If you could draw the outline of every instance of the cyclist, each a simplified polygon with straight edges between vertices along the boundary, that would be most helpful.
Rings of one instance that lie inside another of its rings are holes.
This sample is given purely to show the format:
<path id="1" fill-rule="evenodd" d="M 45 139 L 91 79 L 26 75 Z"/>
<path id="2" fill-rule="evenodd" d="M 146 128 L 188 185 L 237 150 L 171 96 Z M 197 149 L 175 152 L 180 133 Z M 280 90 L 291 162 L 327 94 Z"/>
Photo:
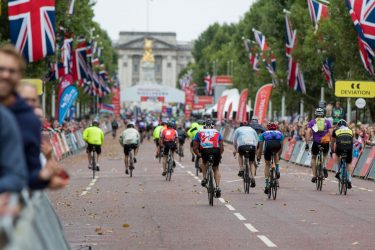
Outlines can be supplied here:
<path id="1" fill-rule="evenodd" d="M 351 179 L 352 168 L 351 167 L 353 147 L 353 131 L 349 128 L 347 127 L 347 123 L 345 120 L 341 119 L 337 124 L 337 128 L 333 131 L 332 135 L 331 146 L 331 151 L 332 153 L 336 153 L 337 157 L 337 163 L 339 167 L 339 169 L 336 174 L 336 179 L 340 179 L 341 156 L 344 154 L 346 155 L 346 161 L 348 170 L 350 174 L 348 176 L 348 188 L 350 189 L 352 188 Z"/>
<path id="2" fill-rule="evenodd" d="M 99 157 L 101 153 L 101 145 L 103 144 L 104 140 L 104 135 L 103 131 L 99 128 L 99 121 L 95 119 L 92 123 L 92 126 L 89 127 L 84 130 L 83 135 L 83 140 L 88 144 L 86 152 L 87 152 L 89 164 L 89 169 L 92 169 L 91 165 L 92 159 L 92 157 L 91 152 L 95 150 L 97 154 L 96 169 L 98 171 L 100 171 L 99 164 Z"/>
<path id="3" fill-rule="evenodd" d="M 340 120 L 344 118 L 344 111 L 342 107 L 341 106 L 341 102 L 337 100 L 335 105 L 336 106 L 332 108 L 333 125 L 336 125 Z"/>
<path id="4" fill-rule="evenodd" d="M 284 135 L 278 130 L 278 125 L 274 122 L 269 122 L 267 125 L 267 130 L 260 135 L 258 139 L 259 140 L 258 155 L 257 160 L 260 161 L 262 153 L 263 147 L 263 143 L 265 143 L 264 157 L 266 165 L 264 170 L 266 185 L 264 192 L 267 195 L 269 191 L 269 183 L 271 159 L 272 154 L 275 154 L 274 158 L 276 175 L 277 179 L 281 178 L 280 177 L 279 160 L 279 156 L 282 151 L 282 143 L 284 139 Z"/>
<path id="5" fill-rule="evenodd" d="M 238 151 L 239 155 L 238 159 L 239 165 L 239 171 L 238 176 L 243 177 L 244 172 L 244 168 L 243 157 L 246 151 L 249 151 L 249 162 L 250 170 L 253 176 L 255 176 L 255 166 L 253 163 L 255 159 L 256 150 L 258 143 L 258 136 L 256 131 L 249 126 L 251 125 L 246 122 L 241 122 L 240 127 L 235 130 L 233 137 L 233 143 L 235 151 L 233 153 L 235 156 Z M 255 187 L 256 184 L 254 178 L 251 181 L 251 187 Z"/>
<path id="6" fill-rule="evenodd" d="M 177 148 L 177 140 L 178 136 L 177 132 L 173 127 L 176 125 L 172 122 L 168 122 L 167 124 L 167 128 L 163 129 L 162 130 L 160 137 L 159 144 L 160 151 L 161 149 L 161 145 L 165 146 L 164 147 L 163 156 L 163 171 L 162 175 L 165 176 L 166 174 L 166 169 L 168 154 L 171 149 L 173 161 L 173 167 L 175 167 L 175 163 L 174 159 L 175 159 L 174 155 Z"/>
<path id="7" fill-rule="evenodd" d="M 129 174 L 128 170 L 129 162 L 129 154 L 132 149 L 134 149 L 134 163 L 138 162 L 137 161 L 136 158 L 138 151 L 140 139 L 140 135 L 138 131 L 137 129 L 136 131 L 134 124 L 130 123 L 129 123 L 126 128 L 122 133 L 119 139 L 120 144 L 123 146 L 124 150 L 125 157 L 124 161 L 125 165 L 125 174 Z"/>
<path id="8" fill-rule="evenodd" d="M 193 146 L 194 152 L 197 156 L 202 158 L 203 162 L 202 166 L 203 178 L 201 182 L 201 186 L 205 187 L 207 183 L 207 166 L 208 160 L 210 155 L 213 155 L 214 159 L 213 166 L 214 176 L 216 184 L 216 196 L 218 199 L 221 195 L 221 190 L 219 186 L 220 185 L 221 175 L 219 169 L 219 165 L 222 155 L 224 151 L 224 147 L 222 135 L 214 128 L 214 122 L 209 119 L 205 121 L 203 129 L 197 132 L 193 141 Z"/>
<path id="9" fill-rule="evenodd" d="M 319 147 L 323 147 L 323 156 L 324 154 L 323 164 L 324 168 L 323 169 L 325 179 L 328 177 L 328 172 L 326 168 L 325 169 L 325 164 L 327 156 L 329 149 L 329 143 L 331 139 L 332 130 L 332 126 L 329 120 L 325 118 L 324 109 L 318 107 L 315 111 L 315 119 L 313 119 L 308 123 L 308 127 L 306 133 L 306 143 L 305 150 L 309 150 L 309 146 L 308 142 L 309 142 L 311 138 L 311 133 L 313 138 L 313 142 L 311 150 L 312 154 L 311 167 L 313 176 L 311 181 L 314 183 L 316 182 L 316 159 L 319 152 Z"/>
<path id="10" fill-rule="evenodd" d="M 196 161 L 195 160 L 195 157 L 193 147 L 193 141 L 195 137 L 197 132 L 203 129 L 203 126 L 202 126 L 204 122 L 201 120 L 196 121 L 198 122 L 193 122 L 187 132 L 188 137 L 191 139 L 190 148 L 190 150 L 192 154 L 192 162 Z"/>
<path id="11" fill-rule="evenodd" d="M 187 135 L 184 129 L 180 126 L 177 128 L 178 138 L 179 144 L 181 152 L 179 153 L 181 153 L 181 157 L 184 157 L 184 144 L 187 137 Z"/>
<path id="12" fill-rule="evenodd" d="M 258 134 L 263 133 L 265 131 L 266 131 L 263 127 L 263 126 L 259 124 L 258 117 L 254 116 L 253 116 L 250 122 L 249 126 L 255 130 Z"/>
<path id="13" fill-rule="evenodd" d="M 154 157 L 158 158 L 159 146 L 160 135 L 161 133 L 162 128 L 165 128 L 166 127 L 166 123 L 164 122 L 163 121 L 160 125 L 156 126 L 153 132 L 153 137 L 156 147 L 156 156 Z"/>

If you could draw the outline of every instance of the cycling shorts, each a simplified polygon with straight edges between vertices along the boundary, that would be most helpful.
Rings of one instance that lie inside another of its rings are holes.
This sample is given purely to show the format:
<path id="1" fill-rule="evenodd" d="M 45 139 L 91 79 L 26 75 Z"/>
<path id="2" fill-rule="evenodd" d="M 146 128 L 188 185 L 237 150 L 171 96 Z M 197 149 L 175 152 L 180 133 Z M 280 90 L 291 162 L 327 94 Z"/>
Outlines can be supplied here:
<path id="1" fill-rule="evenodd" d="M 133 149 L 134 149 L 134 150 L 138 148 L 138 145 L 136 144 L 125 144 L 124 147 L 124 152 L 125 156 L 129 156 L 130 151 Z"/>
<path id="2" fill-rule="evenodd" d="M 353 154 L 353 146 L 351 145 L 344 145 L 336 144 L 336 154 L 338 157 L 343 155 L 346 154 L 346 163 L 350 164 L 352 162 Z"/>
<path id="3" fill-rule="evenodd" d="M 312 154 L 312 155 L 317 156 L 319 153 L 319 146 L 320 144 L 323 148 L 323 154 L 326 155 L 328 154 L 329 148 L 329 144 L 327 143 L 323 144 L 321 143 L 313 142 L 311 150 Z"/>
<path id="4" fill-rule="evenodd" d="M 159 139 L 154 139 L 154 141 L 157 148 L 159 145 Z"/>
<path id="5" fill-rule="evenodd" d="M 209 156 L 212 155 L 213 157 L 213 167 L 218 167 L 221 159 L 222 157 L 220 152 L 220 148 L 205 148 L 200 150 L 202 158 L 203 161 L 206 162 L 209 160 Z"/>
<path id="6" fill-rule="evenodd" d="M 95 151 L 99 156 L 101 153 L 101 145 L 98 145 L 88 144 L 86 150 L 87 153 L 89 153 L 95 150 Z"/>
<path id="7" fill-rule="evenodd" d="M 267 141 L 265 145 L 264 157 L 266 161 L 271 161 L 271 158 L 272 154 L 276 154 L 280 151 L 282 144 L 282 142 L 278 140 L 269 140 L 271 141 Z"/>
<path id="8" fill-rule="evenodd" d="M 180 145 L 184 145 L 186 139 L 181 139 L 179 138 L 178 140 Z"/>
<path id="9" fill-rule="evenodd" d="M 174 142 L 163 142 L 164 148 L 163 154 L 166 156 L 168 155 L 170 149 L 171 151 L 172 149 L 172 154 L 177 148 L 176 143 Z"/>
<path id="10" fill-rule="evenodd" d="M 238 152 L 240 156 L 245 156 L 247 153 L 247 155 L 249 159 L 249 161 L 253 162 L 255 160 L 256 148 L 255 146 L 249 145 L 243 145 L 238 148 Z"/>

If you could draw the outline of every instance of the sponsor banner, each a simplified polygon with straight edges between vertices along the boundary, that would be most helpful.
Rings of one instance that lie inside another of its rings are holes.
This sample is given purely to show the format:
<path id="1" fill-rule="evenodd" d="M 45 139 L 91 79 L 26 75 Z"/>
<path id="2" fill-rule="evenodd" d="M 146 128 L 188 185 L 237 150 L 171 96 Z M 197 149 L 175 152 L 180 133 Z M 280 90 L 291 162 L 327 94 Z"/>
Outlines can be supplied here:
<path id="1" fill-rule="evenodd" d="M 239 105 L 238 107 L 236 120 L 239 122 L 244 122 L 246 121 L 247 113 L 247 107 L 246 107 L 248 96 L 248 89 L 244 89 L 241 93 L 239 101 Z"/>
<path id="2" fill-rule="evenodd" d="M 118 87 L 113 87 L 112 90 L 112 105 L 114 105 L 114 114 L 116 115 L 120 115 L 121 109 L 120 92 L 120 88 Z"/>
<path id="3" fill-rule="evenodd" d="M 68 112 L 78 96 L 78 91 L 76 87 L 72 85 L 70 85 L 65 89 L 60 98 L 59 103 L 58 110 L 59 108 L 58 116 L 59 118 L 59 122 L 61 125 L 64 121 Z"/>
<path id="4" fill-rule="evenodd" d="M 197 96 L 197 102 L 195 103 L 202 105 L 214 104 L 213 103 L 213 97 L 211 96 Z"/>
<path id="5" fill-rule="evenodd" d="M 194 102 L 194 90 L 190 88 L 185 88 L 185 105 L 184 109 L 186 118 L 190 118 L 191 112 L 193 108 Z"/>
<path id="6" fill-rule="evenodd" d="M 198 104 L 200 103 L 196 104 L 193 104 L 193 110 L 198 110 L 205 109 L 205 105 L 203 104 Z"/>
<path id="7" fill-rule="evenodd" d="M 263 86 L 258 90 L 255 101 L 254 116 L 257 116 L 259 119 L 259 123 L 262 124 L 263 124 L 267 113 L 268 105 L 272 89 L 273 85 L 271 84 L 267 84 Z"/>
<path id="8" fill-rule="evenodd" d="M 233 81 L 232 77 L 228 76 L 216 76 L 215 79 L 215 84 L 218 85 L 233 85 Z"/>
<path id="9" fill-rule="evenodd" d="M 233 103 L 231 102 L 228 108 L 227 115 L 226 119 L 229 121 L 230 120 L 232 120 L 232 114 L 231 116 L 232 111 Z"/>
<path id="10" fill-rule="evenodd" d="M 218 121 L 220 121 L 221 122 L 223 118 L 224 112 L 224 108 L 227 98 L 227 96 L 221 96 L 219 99 L 217 107 L 217 117 Z"/>

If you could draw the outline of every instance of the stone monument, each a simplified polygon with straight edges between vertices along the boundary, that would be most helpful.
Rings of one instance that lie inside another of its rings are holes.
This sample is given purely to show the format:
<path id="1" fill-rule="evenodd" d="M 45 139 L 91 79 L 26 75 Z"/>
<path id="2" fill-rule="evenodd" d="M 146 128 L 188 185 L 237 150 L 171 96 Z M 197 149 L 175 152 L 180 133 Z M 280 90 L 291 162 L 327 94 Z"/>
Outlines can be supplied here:
<path id="1" fill-rule="evenodd" d="M 146 38 L 145 41 L 145 47 L 144 45 L 145 50 L 142 61 L 141 61 L 140 82 L 142 84 L 152 84 L 156 83 L 155 76 L 155 59 L 152 51 L 153 45 L 153 41 Z"/>

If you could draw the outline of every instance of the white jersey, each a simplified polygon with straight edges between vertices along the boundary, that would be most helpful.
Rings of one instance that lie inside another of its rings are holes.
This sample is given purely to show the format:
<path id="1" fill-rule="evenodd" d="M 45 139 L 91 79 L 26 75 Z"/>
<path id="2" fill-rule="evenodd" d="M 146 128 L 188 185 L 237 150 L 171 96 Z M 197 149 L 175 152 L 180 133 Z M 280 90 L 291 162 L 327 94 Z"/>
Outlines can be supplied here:
<path id="1" fill-rule="evenodd" d="M 233 136 L 233 144 L 237 150 L 240 146 L 248 145 L 253 146 L 257 146 L 258 142 L 258 136 L 256 132 L 253 128 L 247 126 L 243 126 L 236 129 Z"/>
<path id="2" fill-rule="evenodd" d="M 126 128 L 122 133 L 120 139 L 120 143 L 122 143 L 122 145 L 137 144 L 139 143 L 140 137 L 139 132 L 134 128 Z"/>

